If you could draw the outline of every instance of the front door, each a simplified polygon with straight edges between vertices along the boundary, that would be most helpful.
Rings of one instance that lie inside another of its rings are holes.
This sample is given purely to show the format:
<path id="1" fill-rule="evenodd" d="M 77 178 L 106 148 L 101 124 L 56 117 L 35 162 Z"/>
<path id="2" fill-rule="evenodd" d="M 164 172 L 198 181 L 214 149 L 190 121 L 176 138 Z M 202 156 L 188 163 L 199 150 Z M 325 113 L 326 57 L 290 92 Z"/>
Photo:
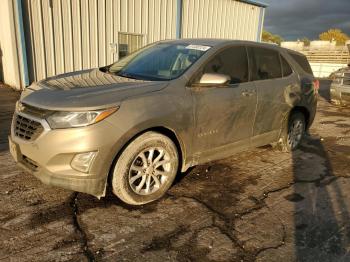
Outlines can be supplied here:
<path id="1" fill-rule="evenodd" d="M 249 147 L 250 138 L 252 135 L 252 131 L 255 115 L 257 99 L 255 86 L 252 82 L 248 82 L 249 75 L 246 48 L 243 46 L 233 46 L 222 51 L 214 56 L 205 66 L 201 75 L 205 73 L 218 73 L 228 75 L 232 78 L 229 87 L 204 87 L 192 88 L 192 93 L 194 101 L 196 130 L 194 138 L 194 150 L 200 155 L 209 157 L 204 161 L 213 160 L 209 156 L 214 151 L 221 153 L 220 158 L 230 151 L 240 150 L 240 147 Z"/>

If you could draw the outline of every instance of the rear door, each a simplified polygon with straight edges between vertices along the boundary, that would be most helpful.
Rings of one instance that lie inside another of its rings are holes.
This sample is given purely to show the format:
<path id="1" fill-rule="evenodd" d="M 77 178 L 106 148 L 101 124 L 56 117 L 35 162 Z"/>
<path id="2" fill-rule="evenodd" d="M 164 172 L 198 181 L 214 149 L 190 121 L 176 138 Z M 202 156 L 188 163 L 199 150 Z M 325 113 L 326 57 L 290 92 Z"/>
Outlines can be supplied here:
<path id="1" fill-rule="evenodd" d="M 290 91 L 299 87 L 295 85 L 297 77 L 286 60 L 276 49 L 264 47 L 254 47 L 248 47 L 249 52 L 251 73 L 257 92 L 257 112 L 255 118 L 253 132 L 252 145 L 258 146 L 267 144 L 277 140 L 284 119 L 290 110 L 290 106 L 288 102 Z"/>
<path id="2" fill-rule="evenodd" d="M 232 78 L 229 87 L 204 87 L 192 88 L 192 92 L 195 106 L 196 132 L 194 140 L 195 152 L 202 152 L 211 151 L 220 148 L 224 151 L 223 147 L 227 146 L 237 141 L 238 145 L 230 149 L 236 148 L 239 152 L 239 145 L 243 147 L 249 146 L 254 120 L 257 99 L 255 87 L 253 83 L 248 81 L 249 75 L 247 51 L 245 46 L 232 46 L 221 51 L 210 59 L 203 67 L 197 77 L 197 83 L 203 74 L 208 73 L 218 73 L 228 75 Z"/>

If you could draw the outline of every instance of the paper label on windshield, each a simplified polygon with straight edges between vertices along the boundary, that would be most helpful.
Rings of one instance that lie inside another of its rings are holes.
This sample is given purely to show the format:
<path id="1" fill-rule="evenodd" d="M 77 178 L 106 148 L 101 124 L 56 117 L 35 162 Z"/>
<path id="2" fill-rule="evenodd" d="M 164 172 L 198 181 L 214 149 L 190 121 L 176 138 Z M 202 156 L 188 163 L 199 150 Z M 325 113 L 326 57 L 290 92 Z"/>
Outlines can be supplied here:
<path id="1" fill-rule="evenodd" d="M 186 46 L 186 49 L 190 49 L 195 50 L 204 51 L 204 52 L 210 49 L 211 48 L 210 46 L 198 45 L 191 45 L 193 44 Z"/>

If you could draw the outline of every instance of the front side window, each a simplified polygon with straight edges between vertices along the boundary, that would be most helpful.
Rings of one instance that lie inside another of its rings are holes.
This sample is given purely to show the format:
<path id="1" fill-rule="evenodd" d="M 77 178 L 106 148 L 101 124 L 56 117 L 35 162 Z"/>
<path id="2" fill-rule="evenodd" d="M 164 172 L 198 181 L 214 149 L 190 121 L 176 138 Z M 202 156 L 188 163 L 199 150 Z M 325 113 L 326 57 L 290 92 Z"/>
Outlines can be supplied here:
<path id="1" fill-rule="evenodd" d="M 250 49 L 253 62 L 252 69 L 252 80 L 261 80 L 281 78 L 282 76 L 281 64 L 279 54 L 277 51 L 266 48 L 254 47 Z"/>
<path id="2" fill-rule="evenodd" d="M 243 46 L 238 46 L 236 47 L 232 47 L 228 48 L 216 55 L 213 59 L 208 62 L 204 68 L 203 73 L 215 73 L 224 74 L 230 76 L 231 78 L 230 84 L 236 84 L 243 83 L 248 81 L 248 64 L 246 48 Z"/>
<path id="3" fill-rule="evenodd" d="M 144 80 L 163 81 L 175 79 L 181 75 L 201 57 L 211 47 L 207 46 L 202 46 L 186 44 L 159 43 L 149 46 L 134 53 L 122 59 L 109 67 L 109 72 L 120 76 L 137 79 Z"/>

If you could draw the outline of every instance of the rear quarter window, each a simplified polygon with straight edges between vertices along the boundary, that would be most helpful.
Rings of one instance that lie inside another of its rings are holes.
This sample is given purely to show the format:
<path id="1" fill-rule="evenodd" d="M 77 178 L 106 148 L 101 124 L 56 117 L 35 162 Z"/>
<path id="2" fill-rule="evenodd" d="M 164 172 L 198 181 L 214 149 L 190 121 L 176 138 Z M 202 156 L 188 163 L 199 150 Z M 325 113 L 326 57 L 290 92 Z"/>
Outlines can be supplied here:
<path id="1" fill-rule="evenodd" d="M 313 74 L 313 72 L 309 63 L 306 57 L 305 56 L 292 53 L 289 53 L 291 56 L 299 65 L 306 73 L 314 75 Z"/>
<path id="2" fill-rule="evenodd" d="M 282 69 L 283 77 L 286 77 L 292 74 L 293 72 L 292 68 L 291 67 L 284 57 L 281 54 L 280 58 L 281 56 Z"/>

